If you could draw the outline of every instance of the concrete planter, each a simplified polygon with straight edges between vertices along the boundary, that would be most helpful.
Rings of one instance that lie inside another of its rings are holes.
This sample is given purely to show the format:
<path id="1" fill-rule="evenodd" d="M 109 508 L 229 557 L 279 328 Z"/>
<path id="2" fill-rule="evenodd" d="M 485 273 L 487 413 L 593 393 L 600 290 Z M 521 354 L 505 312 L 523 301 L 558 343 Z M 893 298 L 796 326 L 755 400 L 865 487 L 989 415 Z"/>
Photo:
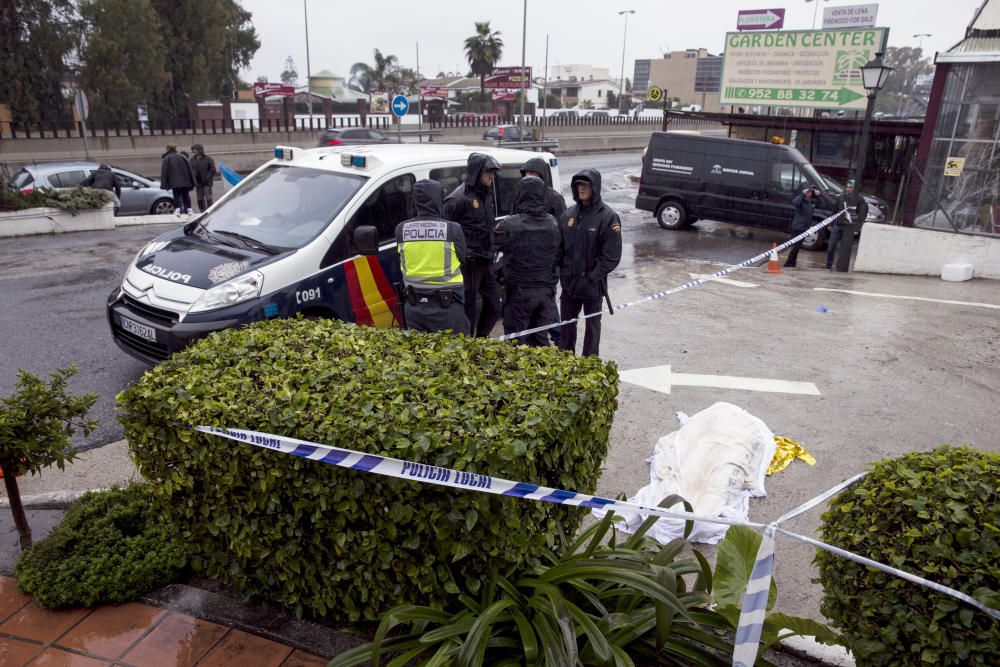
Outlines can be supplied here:
<path id="1" fill-rule="evenodd" d="M 855 271 L 878 273 L 940 276 L 945 264 L 972 264 L 974 278 L 1000 279 L 1000 238 L 959 234 L 950 232 L 877 224 L 866 224 L 863 228 L 854 267 Z"/>
<path id="2" fill-rule="evenodd" d="M 0 237 L 11 237 L 41 234 L 113 229 L 115 225 L 114 218 L 114 207 L 111 202 L 101 208 L 78 211 L 75 215 L 65 210 L 54 208 L 36 208 L 10 212 L 0 212 Z"/>

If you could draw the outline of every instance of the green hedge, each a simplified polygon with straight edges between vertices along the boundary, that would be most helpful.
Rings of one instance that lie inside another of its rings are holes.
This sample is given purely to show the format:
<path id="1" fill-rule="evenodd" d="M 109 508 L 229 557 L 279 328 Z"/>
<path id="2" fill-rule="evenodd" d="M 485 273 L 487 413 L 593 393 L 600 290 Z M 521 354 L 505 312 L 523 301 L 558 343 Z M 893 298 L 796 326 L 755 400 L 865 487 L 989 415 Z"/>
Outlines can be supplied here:
<path id="1" fill-rule="evenodd" d="M 829 511 L 823 514 L 822 538 L 830 543 L 956 589 L 1000 610 L 1000 454 L 968 448 L 941 447 L 929 453 L 914 453 L 876 463 L 866 477 L 831 500 Z M 861 665 L 995 665 L 1000 647 L 1000 622 L 958 600 L 820 550 L 816 559 L 824 589 L 821 611 L 837 625 Z"/>
<path id="2" fill-rule="evenodd" d="M 112 200 L 109 192 L 102 189 L 79 187 L 57 190 L 45 188 L 37 189 L 25 194 L 3 187 L 0 182 L 0 211 L 14 211 L 42 207 L 58 208 L 75 214 L 80 211 L 100 208 Z"/>
<path id="3" fill-rule="evenodd" d="M 70 507 L 62 521 L 48 536 L 23 553 L 15 568 L 18 588 L 32 594 L 38 603 L 47 608 L 91 606 L 129 602 L 148 592 L 177 580 L 186 564 L 185 546 L 170 529 L 157 521 L 144 485 L 132 485 L 123 489 L 85 494 Z"/>
<path id="4" fill-rule="evenodd" d="M 138 466 L 194 551 L 193 568 L 233 583 L 238 589 L 307 613 L 343 620 L 378 619 L 381 612 L 401 603 L 438 604 L 461 589 L 476 591 L 491 569 L 528 564 L 577 530 L 584 511 L 548 504 L 447 489 L 342 469 L 183 429 L 177 423 L 258 430 L 418 462 L 588 492 L 594 491 L 609 445 L 609 432 L 617 403 L 617 370 L 596 358 L 576 358 L 554 349 L 534 349 L 495 341 L 352 326 L 328 320 L 277 320 L 212 335 L 158 366 L 118 398 L 124 409 L 121 419 Z"/>

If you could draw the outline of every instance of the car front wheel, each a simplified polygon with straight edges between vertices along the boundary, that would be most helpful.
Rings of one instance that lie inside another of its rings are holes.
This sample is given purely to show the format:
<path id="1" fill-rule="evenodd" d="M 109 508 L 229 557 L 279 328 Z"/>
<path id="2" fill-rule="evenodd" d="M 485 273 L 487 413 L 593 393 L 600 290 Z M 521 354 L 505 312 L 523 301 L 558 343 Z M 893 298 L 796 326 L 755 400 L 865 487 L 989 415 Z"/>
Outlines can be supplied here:
<path id="1" fill-rule="evenodd" d="M 151 208 L 150 213 L 155 215 L 158 214 L 169 214 L 174 212 L 174 205 L 172 199 L 160 199 L 155 202 Z"/>
<path id="2" fill-rule="evenodd" d="M 682 229 L 689 224 L 685 207 L 680 202 L 674 201 L 667 201 L 660 205 L 656 213 L 656 218 L 658 223 L 663 229 L 672 230 Z"/>
<path id="3" fill-rule="evenodd" d="M 805 250 L 810 251 L 819 251 L 825 248 L 827 241 L 828 233 L 826 229 L 822 229 L 818 231 L 810 234 L 803 239 L 801 247 Z"/>

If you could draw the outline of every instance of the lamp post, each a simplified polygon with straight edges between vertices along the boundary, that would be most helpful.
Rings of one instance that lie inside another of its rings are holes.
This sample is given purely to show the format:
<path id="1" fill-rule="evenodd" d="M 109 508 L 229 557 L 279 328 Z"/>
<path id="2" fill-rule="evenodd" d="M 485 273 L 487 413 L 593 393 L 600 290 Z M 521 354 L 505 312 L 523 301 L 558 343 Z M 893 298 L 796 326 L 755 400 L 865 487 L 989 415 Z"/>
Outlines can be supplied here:
<path id="1" fill-rule="evenodd" d="M 919 39 L 918 48 L 922 51 L 922 46 L 923 38 L 928 37 L 932 37 L 932 34 L 928 33 L 922 33 L 918 34 L 913 34 L 913 38 Z"/>
<path id="2" fill-rule="evenodd" d="M 815 31 L 816 26 L 817 16 L 819 4 L 819 0 L 805 0 L 806 3 L 815 2 L 814 13 L 812 27 Z M 829 0 L 822 0 L 825 2 L 829 2 Z"/>
<path id="3" fill-rule="evenodd" d="M 625 19 L 623 39 L 622 60 L 621 67 L 618 105 L 620 113 L 622 110 L 622 101 L 624 81 L 625 52 L 627 40 L 627 30 L 628 16 L 635 13 L 635 10 L 623 10 L 618 12 L 619 15 L 624 15 Z"/>
<path id="4" fill-rule="evenodd" d="M 860 68 L 864 87 L 868 94 L 867 108 L 854 170 L 854 181 L 855 185 L 851 205 L 856 208 L 858 200 L 862 195 L 862 179 L 867 157 L 871 122 L 878 93 L 884 86 L 893 69 L 882 62 L 882 53 L 876 53 L 875 58 Z M 860 229 L 864 221 L 855 220 L 854 224 L 845 229 L 838 257 L 837 272 L 849 272 L 851 256 L 854 240 L 854 233 Z"/>

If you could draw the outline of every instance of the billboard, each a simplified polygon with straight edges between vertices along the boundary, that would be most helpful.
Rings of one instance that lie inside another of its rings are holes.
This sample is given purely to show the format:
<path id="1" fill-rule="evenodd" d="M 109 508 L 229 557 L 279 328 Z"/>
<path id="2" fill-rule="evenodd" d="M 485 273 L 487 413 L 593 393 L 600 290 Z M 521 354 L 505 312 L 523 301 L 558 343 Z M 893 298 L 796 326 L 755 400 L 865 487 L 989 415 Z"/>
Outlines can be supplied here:
<path id="1" fill-rule="evenodd" d="M 448 89 L 446 86 L 438 85 L 423 85 L 419 87 L 419 94 L 424 97 L 428 97 L 446 99 L 448 96 Z"/>
<path id="2" fill-rule="evenodd" d="M 848 6 L 828 7 L 823 10 L 823 29 L 858 27 L 875 27 L 879 4 L 864 4 Z"/>
<path id="3" fill-rule="evenodd" d="M 751 32 L 727 32 L 720 103 L 726 105 L 763 105 L 768 106 L 849 109 L 865 109 L 867 103 L 859 68 L 884 49 L 888 33 L 886 28 Z"/>
<path id="4" fill-rule="evenodd" d="M 293 96 L 295 93 L 295 89 L 293 86 L 279 83 L 271 83 L 259 82 L 253 84 L 253 93 L 255 97 L 266 96 Z"/>
<path id="5" fill-rule="evenodd" d="M 531 77 L 531 67 L 525 68 L 527 78 L 525 81 L 523 69 L 519 67 L 495 67 L 491 73 L 485 77 L 484 84 L 484 89 L 519 89 L 523 87 L 530 87 Z"/>

